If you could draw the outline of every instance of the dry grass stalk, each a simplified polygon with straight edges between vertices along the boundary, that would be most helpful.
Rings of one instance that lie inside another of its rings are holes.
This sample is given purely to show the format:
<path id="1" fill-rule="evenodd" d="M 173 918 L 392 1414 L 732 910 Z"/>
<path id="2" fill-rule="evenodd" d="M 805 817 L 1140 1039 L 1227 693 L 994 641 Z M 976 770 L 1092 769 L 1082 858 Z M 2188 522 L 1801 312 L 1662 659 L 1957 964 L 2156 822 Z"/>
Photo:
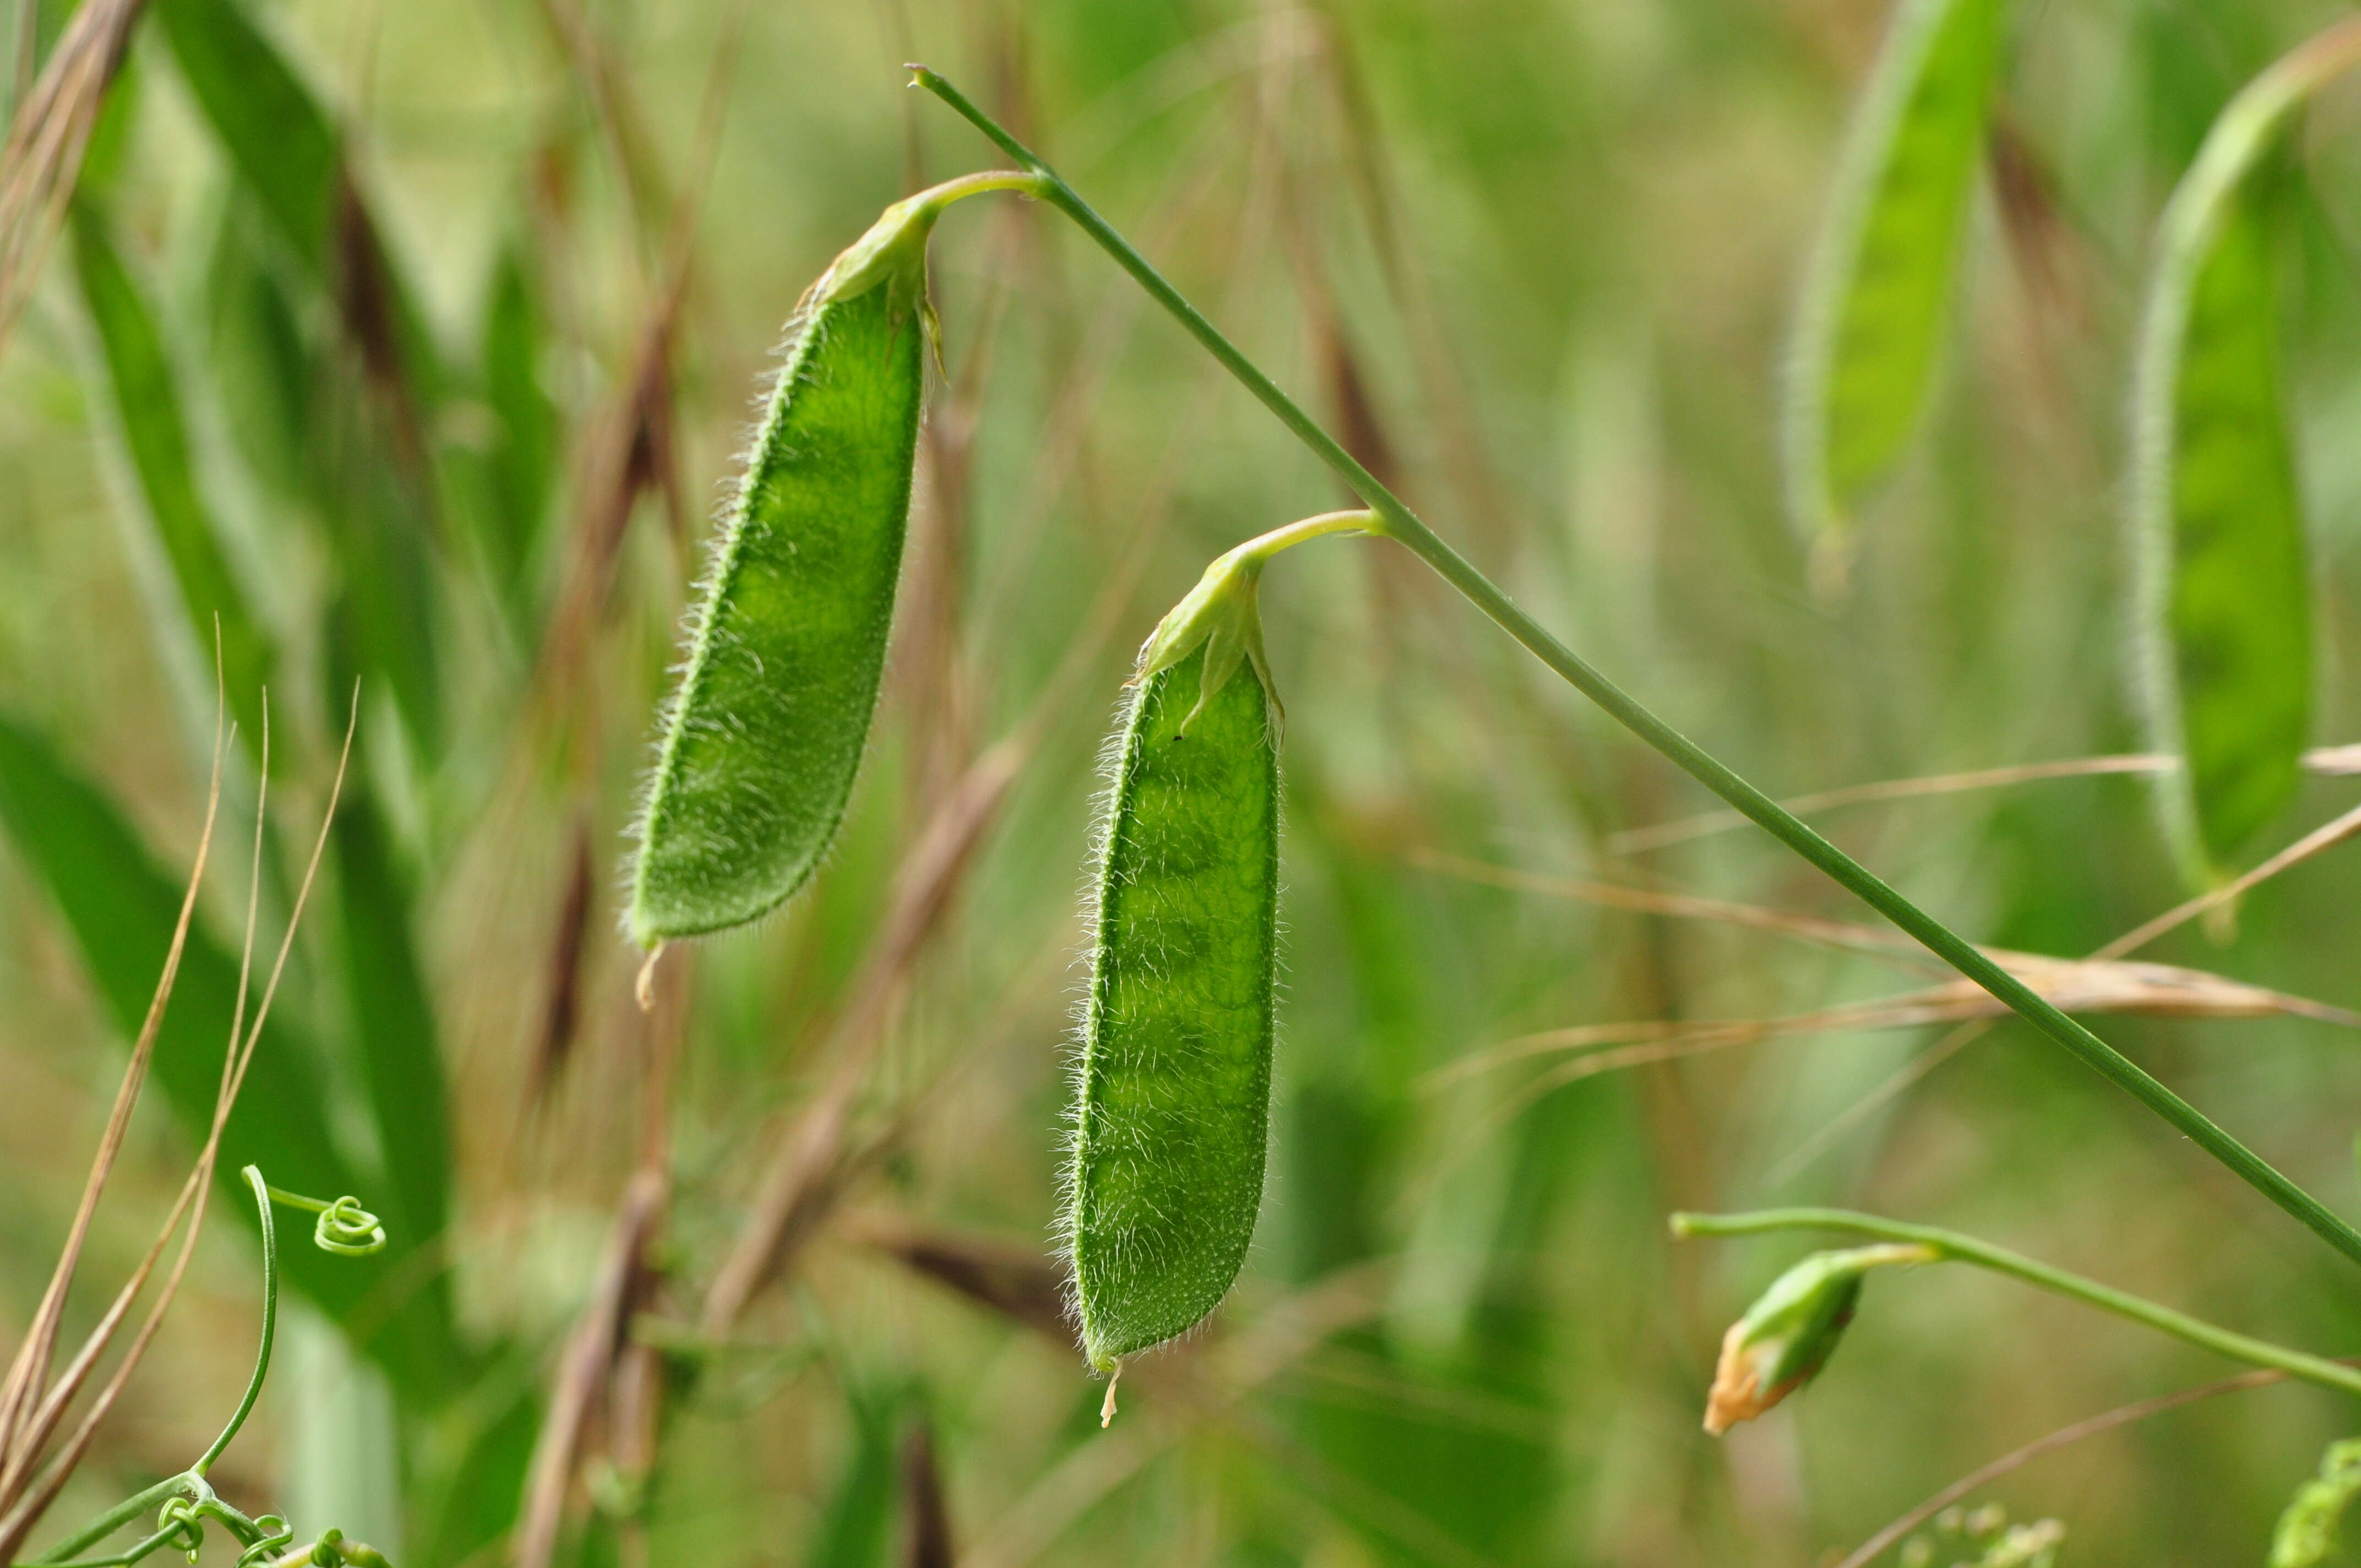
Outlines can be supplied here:
<path id="1" fill-rule="evenodd" d="M 545 1003 L 526 1076 L 527 1106 L 540 1105 L 570 1058 L 580 1022 L 580 998 L 586 953 L 596 902 L 598 866 L 588 811 L 577 815 L 570 860 L 551 945 Z"/>
<path id="2" fill-rule="evenodd" d="M 1261 1312 L 1255 1321 L 1200 1353 L 1148 1358 L 1128 1376 L 1152 1378 L 1159 1393 L 1171 1393 L 1183 1414 L 1179 1420 L 1131 1420 L 1080 1446 L 1033 1485 L 961 1561 L 961 1568 L 1019 1568 L 1042 1555 L 1071 1525 L 1198 1425 L 1224 1416 L 1249 1396 L 1343 1331 L 1367 1321 L 1384 1308 L 1387 1265 L 1381 1262 L 1343 1268 Z"/>
<path id="3" fill-rule="evenodd" d="M 1560 1087 L 1600 1073 L 1802 1035 L 1885 1030 L 1947 1024 L 1964 1027 L 1903 1069 L 1839 1119 L 1848 1123 L 1900 1091 L 2012 1010 L 1971 981 L 1957 979 L 1893 996 L 1783 1016 L 1715 1021 L 1633 1020 L 1538 1031 L 1461 1058 L 1426 1076 L 1431 1091 L 1515 1062 L 1545 1057 L 1572 1056 L 1528 1081 L 1488 1113 L 1458 1146 L 1463 1153 Z M 2192 969 L 2107 958 L 2071 959 L 1986 948 L 1986 955 L 2064 1012 L 2191 1018 L 2296 1016 L 2361 1029 L 2361 1014 Z M 1430 853 L 1416 859 L 1431 869 L 1477 881 L 1646 913 L 1719 921 L 1843 948 L 1903 957 L 1917 953 L 1916 945 L 1898 933 L 1749 905 L 1531 873 Z M 2240 881 L 2248 885 L 2361 829 L 2361 810 L 2328 825 Z M 2196 916 L 2214 894 L 2173 912 L 2182 920 Z M 1807 1144 L 1782 1169 L 1818 1152 Z M 2237 883 L 2219 893 L 2235 897 Z"/>
<path id="4" fill-rule="evenodd" d="M 945 915 L 1031 745 L 1016 737 L 987 749 L 951 793 L 896 871 L 885 916 L 851 986 L 851 1003 L 832 1028 L 828 1054 L 837 1058 L 837 1068 L 822 1093 L 800 1116 L 768 1168 L 738 1239 L 707 1295 L 702 1327 L 710 1337 L 725 1338 L 756 1292 L 781 1268 L 838 1194 L 853 1105 L 916 959 Z"/>
<path id="5" fill-rule="evenodd" d="M 2361 807 L 2356 807 L 2312 831 L 2246 873 L 2140 926 L 2099 950 L 2095 957 L 2114 958 L 2136 949 L 2182 924 L 2231 904 L 2256 885 L 2361 833 Z"/>
<path id="6" fill-rule="evenodd" d="M 1437 1087 L 1521 1060 L 1571 1052 L 1587 1054 L 1536 1081 L 1550 1086 L 1615 1068 L 1802 1034 L 1883 1030 L 2008 1017 L 2012 1010 L 1972 981 L 1962 979 L 1885 998 L 1776 1017 L 1700 1022 L 1634 1021 L 1539 1031 L 1438 1069 L 1426 1081 Z M 2183 1018 L 2304 1017 L 2361 1029 L 2361 1014 L 2179 966 L 2114 960 L 2077 960 L 1986 948 L 1988 955 L 2037 993 L 2069 1014 L 2111 1014 Z"/>
<path id="7" fill-rule="evenodd" d="M 619 1205 L 588 1309 L 566 1343 L 557 1376 L 530 1466 L 523 1506 L 511 1557 L 518 1568 L 546 1568 L 554 1554 L 577 1461 L 596 1409 L 625 1346 L 624 1331 L 651 1282 L 645 1255 L 668 1205 L 669 1180 L 661 1168 L 641 1169 L 632 1177 Z"/>
<path id="8" fill-rule="evenodd" d="M 688 507 L 679 477 L 673 361 L 694 276 L 697 225 L 710 184 L 750 6 L 741 0 L 726 19 L 706 76 L 687 188 L 672 205 L 658 280 L 650 287 L 625 368 L 607 406 L 588 424 L 572 466 L 573 546 L 542 649 L 535 683 L 547 701 L 581 689 L 595 624 L 608 598 L 632 512 L 641 499 L 652 491 L 661 498 L 675 544 L 686 561 L 689 547 Z M 571 56 L 636 208 L 657 186 L 653 160 L 638 157 L 637 116 L 589 27 L 569 0 L 543 0 L 545 18 Z"/>
<path id="9" fill-rule="evenodd" d="M 2070 777 L 2159 773 L 2178 767 L 2178 759 L 2159 754 L 2124 754 L 2015 765 L 1955 773 L 1857 784 L 1784 799 L 1778 804 L 1794 813 L 1808 814 L 1857 805 L 1932 796 Z M 1735 809 L 1721 809 L 1613 834 L 1604 843 L 1609 854 L 1625 855 L 1645 852 L 1745 826 L 1750 819 Z M 2361 744 L 2308 750 L 2301 760 L 2305 770 L 2318 776 L 2335 777 L 2361 773 Z"/>
<path id="10" fill-rule="evenodd" d="M 190 1174 L 137 1267 L 57 1382 L 42 1396 L 39 1373 L 29 1375 L 27 1397 L 40 1400 L 30 1420 L 19 1427 L 0 1481 L 0 1563 L 12 1560 L 80 1464 L 150 1344 L 188 1270 L 203 1222 L 222 1137 L 270 1011 L 324 852 L 347 771 L 357 718 L 357 690 L 329 797 L 269 974 L 248 1022 L 247 1014 L 268 795 L 268 729 L 263 733 L 253 862 L 239 981 L 225 1059 L 208 1135 Z M 184 1216 L 188 1219 L 178 1253 L 132 1342 L 73 1431 L 38 1470 L 47 1443 L 126 1316 Z M 216 791 L 223 740 L 218 718 L 215 749 Z M 161 1017 L 159 1007 L 151 1010 L 151 1023 Z M 181 937 L 190 917 L 184 905 Z"/>
<path id="11" fill-rule="evenodd" d="M 889 1221 L 873 1221 L 861 1227 L 860 1239 L 919 1274 L 1017 1324 L 1038 1332 L 1062 1348 L 1071 1348 L 1075 1335 L 1066 1310 L 1063 1271 L 1051 1257 L 993 1240 L 953 1233 L 915 1229 Z"/>
<path id="12" fill-rule="evenodd" d="M 2361 829 L 2361 809 L 2332 820 L 2229 883 L 2173 908 L 2096 949 L 2091 956 L 2097 959 L 2119 959 L 2173 928 L 2238 898 L 2262 882 L 2345 840 Z M 1766 1173 L 1766 1183 L 1775 1189 L 1826 1150 L 1843 1132 L 1919 1080 L 1990 1030 L 1993 1019 L 1966 1022 L 1906 1063 L 1823 1126 Z M 2361 749 L 2346 748 L 2312 753 L 2307 760 L 2317 771 L 2328 771 L 2323 761 Z"/>
<path id="13" fill-rule="evenodd" d="M 94 1212 L 120 1150 L 131 1114 L 150 1065 L 157 1036 L 178 973 L 209 856 L 220 796 L 224 740 L 223 722 L 217 714 L 214 762 L 204 818 L 193 863 L 159 978 L 122 1079 L 59 1260 L 0 1390 L 0 1500 L 7 1497 L 6 1477 L 22 1467 L 19 1439 L 33 1403 L 40 1398 L 66 1299 Z"/>
<path id="14" fill-rule="evenodd" d="M 90 0 L 74 14 L 31 90 L 21 97 L 0 150 L 0 347 L 5 347 L 62 224 L 104 95 L 118 71 L 132 27 L 146 6 L 146 0 Z"/>
<path id="15" fill-rule="evenodd" d="M 1857 805 L 1966 792 L 2061 778 L 2165 772 L 2176 764 L 2173 758 L 2152 754 L 2129 754 L 2024 764 L 1927 777 L 1885 781 L 1842 787 L 1782 799 L 1779 804 L 1790 812 L 1808 814 Z M 1619 855 L 1640 853 L 1745 826 L 1749 818 L 1734 809 L 1722 809 L 1613 834 L 1605 842 L 1609 853 Z"/>
<path id="16" fill-rule="evenodd" d="M 662 1422 L 664 1391 L 660 1352 L 631 1335 L 631 1325 L 654 1309 L 662 1277 L 652 1253 L 669 1212 L 672 1092 L 686 1017 L 686 951 L 675 947 L 654 955 L 643 977 L 650 985 L 649 1005 L 629 1007 L 645 1049 L 639 1098 L 640 1127 L 634 1170 L 619 1202 L 588 1306 L 566 1338 L 544 1423 L 537 1436 L 511 1554 L 520 1568 L 546 1568 L 554 1554 L 576 1479 L 601 1448 L 617 1478 L 628 1485 L 642 1482 L 654 1466 Z M 645 1541 L 634 1520 L 624 1529 L 628 1559 L 644 1560 Z"/>
<path id="17" fill-rule="evenodd" d="M 914 1423 L 906 1437 L 900 1461 L 905 1522 L 905 1547 L 902 1559 L 905 1568 L 953 1568 L 955 1554 L 948 1508 L 930 1422 L 923 1417 Z"/>
<path id="18" fill-rule="evenodd" d="M 1916 941 L 1889 927 L 1831 919 L 1698 896 L 1523 871 L 1424 850 L 1414 850 L 1408 858 L 1411 863 L 1433 872 L 1506 889 L 1541 894 L 1631 912 L 1740 926 L 1845 950 L 1901 959 L 1938 970 L 1945 967 Z"/>

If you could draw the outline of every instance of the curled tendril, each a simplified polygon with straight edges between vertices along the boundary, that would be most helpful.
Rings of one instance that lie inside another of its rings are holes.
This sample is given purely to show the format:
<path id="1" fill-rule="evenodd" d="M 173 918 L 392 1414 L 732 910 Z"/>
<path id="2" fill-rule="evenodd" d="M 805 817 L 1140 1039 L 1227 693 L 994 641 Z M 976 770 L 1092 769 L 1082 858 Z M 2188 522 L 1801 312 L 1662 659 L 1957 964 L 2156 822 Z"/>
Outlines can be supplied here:
<path id="1" fill-rule="evenodd" d="M 349 1194 L 327 1202 L 271 1187 L 269 1191 L 271 1201 L 317 1214 L 313 1241 L 321 1250 L 345 1256 L 365 1256 L 378 1252 L 387 1245 L 387 1234 L 378 1216 L 360 1206 L 358 1200 Z"/>
<path id="2" fill-rule="evenodd" d="M 378 1216 L 361 1207 L 355 1196 L 340 1196 L 320 1212 L 314 1232 L 314 1245 L 322 1250 L 341 1255 L 358 1256 L 375 1254 L 387 1245 L 388 1236 Z"/>
<path id="3" fill-rule="evenodd" d="M 273 1562 L 277 1553 L 293 1543 L 295 1530 L 283 1516 L 264 1513 L 253 1521 L 264 1533 L 243 1552 L 236 1561 L 235 1568 L 254 1568 Z"/>
<path id="4" fill-rule="evenodd" d="M 204 1531 L 198 1500 L 183 1497 L 174 1497 L 165 1501 L 159 1509 L 158 1518 L 160 1533 L 177 1531 L 166 1543 L 184 1552 L 191 1563 L 197 1562 L 204 1539 Z"/>

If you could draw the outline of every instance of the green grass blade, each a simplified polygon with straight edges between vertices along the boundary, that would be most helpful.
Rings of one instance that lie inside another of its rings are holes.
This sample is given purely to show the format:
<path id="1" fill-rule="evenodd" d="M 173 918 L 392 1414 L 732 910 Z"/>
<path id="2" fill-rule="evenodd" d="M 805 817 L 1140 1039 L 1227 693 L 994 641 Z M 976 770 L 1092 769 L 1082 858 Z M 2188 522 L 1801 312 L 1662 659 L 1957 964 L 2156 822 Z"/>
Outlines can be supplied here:
<path id="1" fill-rule="evenodd" d="M 218 631 L 222 674 L 228 701 L 252 754 L 258 755 L 263 696 L 276 662 L 269 640 L 255 620 L 224 555 L 214 519 L 197 489 L 178 383 L 148 306 L 112 246 L 104 221 L 94 210 L 78 204 L 74 215 L 76 272 L 82 295 L 100 338 L 115 422 L 162 551 L 173 572 L 199 647 L 210 653 Z"/>
<path id="2" fill-rule="evenodd" d="M 450 1154 L 445 1079 L 435 1021 L 412 935 L 412 892 L 395 863 L 381 815 L 367 790 L 348 790 L 334 830 L 334 850 L 338 872 L 340 938 L 353 1039 L 384 1160 L 387 1190 L 379 1212 L 422 1245 L 442 1237 L 448 1224 Z"/>
<path id="3" fill-rule="evenodd" d="M 2003 49 L 2007 0 L 1905 0 L 1854 118 L 1837 184 L 1806 277 L 1784 408 L 1788 501 L 1797 526 L 1817 545 L 1840 548 L 1858 506 L 1896 463 L 1922 418 L 1940 351 Z"/>
<path id="4" fill-rule="evenodd" d="M 384 679 L 423 757 L 439 755 L 443 734 L 434 570 L 439 480 L 426 411 L 443 378 L 434 347 L 352 177 L 336 126 L 280 52 L 236 0 L 175 0 L 159 9 L 181 72 L 252 202 L 330 306 L 346 353 L 311 353 L 301 435 L 307 450 L 312 504 L 326 526 L 353 597 L 364 666 Z"/>
<path id="5" fill-rule="evenodd" d="M 426 457 L 421 407 L 437 393 L 442 375 L 437 354 L 408 284 L 383 244 L 380 226 L 355 181 L 337 126 L 271 41 L 234 0 L 175 0 L 160 8 L 180 71 L 242 183 L 312 279 L 332 295 L 341 324 L 371 381 L 387 395 L 396 455 L 414 465 Z"/>
<path id="6" fill-rule="evenodd" d="M 879 1568 L 893 1532 L 897 1495 L 897 1453 L 905 1403 L 895 1391 L 854 1388 L 847 1389 L 846 1404 L 851 1420 L 851 1448 L 843 1472 L 819 1521 L 806 1562 L 808 1568 Z"/>
<path id="7" fill-rule="evenodd" d="M 71 773 L 41 736 L 0 717 L 0 826 L 27 869 L 55 901 L 104 1007 L 126 1040 L 139 1029 L 176 921 L 183 889 L 158 870 L 126 818 L 101 792 Z M 307 1245 L 285 1247 L 281 1262 L 291 1283 L 354 1334 L 359 1349 L 384 1366 L 406 1401 L 430 1397 L 461 1374 L 439 1274 L 419 1255 L 422 1237 L 391 1233 L 386 1251 L 365 1259 L 334 1257 Z M 325 1197 L 351 1193 L 370 1204 L 378 1182 L 347 1163 L 332 1136 L 318 1047 L 277 1014 L 265 1029 L 220 1148 L 224 1190 L 245 1196 L 236 1173 L 247 1162 L 259 1164 L 277 1186 Z M 237 962 L 201 930 L 192 928 L 154 1051 L 153 1080 L 192 1139 L 209 1127 L 236 993 Z M 241 1201 L 225 1207 L 252 1220 L 250 1206 Z"/>
<path id="8" fill-rule="evenodd" d="M 333 247 L 344 176 L 340 137 L 305 84 L 233 0 L 171 0 L 157 7 L 181 72 L 244 182 L 252 190 L 277 231 L 313 273 L 324 276 L 335 259 Z"/>
<path id="9" fill-rule="evenodd" d="M 2145 712 L 2154 749 L 2184 755 L 2187 767 L 2161 777 L 2157 794 L 2168 838 L 2192 879 L 2202 882 L 2284 806 L 2294 791 L 2312 717 L 2312 595 L 2302 504 L 2280 382 L 2270 236 L 2244 183 L 2290 116 L 2321 83 L 2361 60 L 2361 22 L 2324 30 L 2259 76 L 2224 109 L 2166 209 L 2147 288 L 2133 383 L 2131 519 L 2137 569 L 2136 631 Z"/>
<path id="10" fill-rule="evenodd" d="M 498 422 L 487 460 L 488 504 L 480 532 L 497 584 L 520 625 L 529 625 L 533 597 L 533 576 L 550 505 L 559 455 L 557 412 L 539 377 L 546 331 L 533 280 L 518 250 L 504 250 L 494 273 L 482 332 L 481 364 L 485 400 Z"/>
<path id="11" fill-rule="evenodd" d="M 279 271 L 265 256 L 264 220 L 249 198 L 232 200 L 221 215 L 205 268 L 203 334 L 208 382 L 219 402 L 224 422 L 246 466 L 279 499 L 299 502 L 308 499 L 313 458 L 305 437 L 311 424 L 314 352 L 300 310 Z"/>

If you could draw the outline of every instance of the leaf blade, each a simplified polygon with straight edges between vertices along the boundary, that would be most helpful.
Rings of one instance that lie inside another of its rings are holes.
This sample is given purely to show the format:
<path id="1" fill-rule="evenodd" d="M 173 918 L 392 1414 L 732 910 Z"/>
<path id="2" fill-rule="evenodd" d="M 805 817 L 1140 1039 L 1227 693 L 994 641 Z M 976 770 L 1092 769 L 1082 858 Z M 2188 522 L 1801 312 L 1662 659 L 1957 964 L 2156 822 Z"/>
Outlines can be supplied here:
<path id="1" fill-rule="evenodd" d="M 392 857 L 389 832 L 374 799 L 366 790 L 349 791 L 333 829 L 340 896 L 337 911 L 351 1023 L 371 1113 L 386 1167 L 388 1221 L 400 1223 L 422 1246 L 438 1242 L 448 1226 L 451 1152 L 444 1075 L 436 1023 L 412 932 L 412 893 Z"/>
<path id="2" fill-rule="evenodd" d="M 146 505 L 147 515 L 172 572 L 200 649 L 218 647 L 226 697 L 252 754 L 259 755 L 263 695 L 272 677 L 276 656 L 269 637 L 257 623 L 223 553 L 214 519 L 197 488 L 178 384 L 151 311 L 114 247 L 104 219 L 90 206 L 76 204 L 74 257 L 81 292 L 98 333 L 115 429 Z"/>

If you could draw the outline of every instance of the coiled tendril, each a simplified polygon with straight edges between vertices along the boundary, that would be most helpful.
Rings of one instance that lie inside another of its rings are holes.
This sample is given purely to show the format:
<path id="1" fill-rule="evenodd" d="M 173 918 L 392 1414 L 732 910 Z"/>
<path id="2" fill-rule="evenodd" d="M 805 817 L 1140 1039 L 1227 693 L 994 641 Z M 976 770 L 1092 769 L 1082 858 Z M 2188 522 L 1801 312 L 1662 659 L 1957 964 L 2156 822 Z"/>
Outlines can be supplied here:
<path id="1" fill-rule="evenodd" d="M 356 1197 L 341 1196 L 322 1212 L 315 1225 L 314 1243 L 320 1249 L 344 1255 L 369 1255 L 387 1245 L 387 1234 L 377 1216 L 360 1206 Z"/>
<path id="2" fill-rule="evenodd" d="M 204 1540 L 204 1530 L 199 1512 L 199 1500 L 185 1497 L 174 1497 L 165 1502 L 158 1511 L 159 1534 L 165 1538 L 165 1543 L 182 1551 L 192 1564 L 197 1561 Z"/>
<path id="3" fill-rule="evenodd" d="M 322 1250 L 340 1255 L 363 1256 L 376 1253 L 387 1245 L 387 1234 L 378 1216 L 362 1207 L 356 1197 L 346 1195 L 326 1202 L 271 1187 L 269 1196 L 274 1202 L 316 1213 L 313 1244 Z"/>
<path id="4" fill-rule="evenodd" d="M 294 1540 L 294 1530 L 284 1517 L 272 1514 L 257 1516 L 253 1523 L 265 1533 L 240 1554 L 234 1568 L 254 1568 L 272 1562 L 280 1552 L 291 1545 Z"/>

